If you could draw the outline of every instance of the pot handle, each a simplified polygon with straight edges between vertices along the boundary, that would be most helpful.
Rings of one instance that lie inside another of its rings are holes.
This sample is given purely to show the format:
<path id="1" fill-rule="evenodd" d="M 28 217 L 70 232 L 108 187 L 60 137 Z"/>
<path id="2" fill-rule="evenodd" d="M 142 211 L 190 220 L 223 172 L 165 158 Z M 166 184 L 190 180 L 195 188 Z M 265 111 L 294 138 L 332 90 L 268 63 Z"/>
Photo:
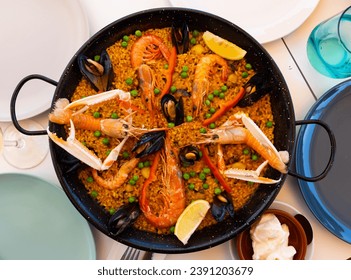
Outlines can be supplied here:
<path id="1" fill-rule="evenodd" d="M 290 170 L 289 169 L 288 174 L 302 180 L 310 182 L 315 182 L 320 180 L 324 178 L 332 167 L 335 155 L 336 149 L 336 142 L 334 134 L 330 128 L 325 122 L 318 120 L 310 119 L 312 120 L 303 120 L 297 121 L 296 120 L 295 125 L 303 125 L 314 124 L 319 125 L 325 129 L 329 137 L 330 143 L 331 152 L 330 155 L 329 160 L 326 167 L 325 168 L 319 175 L 311 177 L 307 177 L 303 175 L 297 174 L 297 173 Z"/>
<path id="2" fill-rule="evenodd" d="M 16 87 L 13 93 L 10 104 L 10 108 L 11 118 L 13 123 L 17 130 L 26 135 L 34 136 L 35 135 L 47 135 L 47 130 L 31 131 L 27 130 L 20 126 L 20 125 L 17 119 L 16 112 L 16 103 L 18 95 L 24 84 L 33 79 L 38 79 L 46 82 L 53 85 L 53 86 L 57 86 L 58 84 L 57 82 L 47 77 L 37 74 L 34 74 L 27 76 L 20 81 Z"/>

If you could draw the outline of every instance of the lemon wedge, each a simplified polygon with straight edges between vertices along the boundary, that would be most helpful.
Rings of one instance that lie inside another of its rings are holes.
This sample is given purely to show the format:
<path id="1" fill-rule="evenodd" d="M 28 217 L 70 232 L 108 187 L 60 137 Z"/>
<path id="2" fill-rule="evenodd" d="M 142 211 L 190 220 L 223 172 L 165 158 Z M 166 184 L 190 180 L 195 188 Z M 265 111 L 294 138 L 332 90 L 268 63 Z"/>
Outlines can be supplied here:
<path id="1" fill-rule="evenodd" d="M 205 200 L 196 200 L 187 206 L 179 217 L 176 224 L 174 233 L 181 242 L 185 245 L 188 241 L 191 236 L 204 218 L 210 206 L 209 202 Z"/>
<path id="2" fill-rule="evenodd" d="M 216 54 L 226 59 L 231 60 L 239 60 L 243 58 L 246 54 L 247 52 L 243 49 L 233 43 L 226 40 L 208 31 L 205 31 L 203 35 L 203 39 L 208 48 Z"/>

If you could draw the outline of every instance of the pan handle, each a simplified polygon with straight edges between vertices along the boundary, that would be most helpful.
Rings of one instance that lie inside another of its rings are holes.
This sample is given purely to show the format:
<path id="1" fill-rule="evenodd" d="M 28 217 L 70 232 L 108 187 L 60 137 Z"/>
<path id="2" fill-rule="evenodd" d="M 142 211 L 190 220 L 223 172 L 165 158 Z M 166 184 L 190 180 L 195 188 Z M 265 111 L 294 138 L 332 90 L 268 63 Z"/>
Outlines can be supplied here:
<path id="1" fill-rule="evenodd" d="M 47 130 L 31 131 L 27 130 L 20 126 L 20 125 L 17 119 L 16 112 L 16 103 L 18 95 L 24 84 L 33 79 L 38 79 L 46 82 L 54 86 L 57 86 L 58 84 L 57 82 L 47 77 L 37 74 L 34 74 L 27 76 L 20 81 L 16 87 L 13 93 L 10 104 L 10 108 L 11 118 L 13 123 L 17 130 L 26 135 L 32 136 L 37 135 L 47 135 Z"/>
<path id="2" fill-rule="evenodd" d="M 326 167 L 325 168 L 319 175 L 311 177 L 307 177 L 303 175 L 297 174 L 297 173 L 290 170 L 289 169 L 288 174 L 302 180 L 310 182 L 315 182 L 320 180 L 324 178 L 332 167 L 334 160 L 336 148 L 336 142 L 334 134 L 330 128 L 325 122 L 318 120 L 310 119 L 312 120 L 304 120 L 296 121 L 295 124 L 298 125 L 303 125 L 314 124 L 319 125 L 325 129 L 329 137 L 330 143 L 331 152 L 330 155 L 329 160 Z"/>

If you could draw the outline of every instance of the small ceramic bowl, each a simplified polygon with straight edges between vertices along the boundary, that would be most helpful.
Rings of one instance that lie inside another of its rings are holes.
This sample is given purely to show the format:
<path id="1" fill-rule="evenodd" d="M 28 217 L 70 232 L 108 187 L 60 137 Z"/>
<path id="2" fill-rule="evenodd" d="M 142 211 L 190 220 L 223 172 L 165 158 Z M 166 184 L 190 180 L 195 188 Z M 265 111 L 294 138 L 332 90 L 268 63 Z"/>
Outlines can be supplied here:
<path id="1" fill-rule="evenodd" d="M 301 260 L 305 259 L 307 248 L 307 240 L 305 232 L 303 228 L 297 219 L 292 215 L 284 210 L 276 209 L 273 207 L 265 211 L 265 213 L 273 213 L 277 217 L 281 224 L 285 224 L 288 226 L 290 234 L 288 244 L 292 246 L 296 249 L 296 253 L 293 258 L 295 260 Z M 237 236 L 235 244 L 239 258 L 243 260 L 252 260 L 253 250 L 252 245 L 252 241 L 250 235 L 250 228 L 249 228 Z"/>

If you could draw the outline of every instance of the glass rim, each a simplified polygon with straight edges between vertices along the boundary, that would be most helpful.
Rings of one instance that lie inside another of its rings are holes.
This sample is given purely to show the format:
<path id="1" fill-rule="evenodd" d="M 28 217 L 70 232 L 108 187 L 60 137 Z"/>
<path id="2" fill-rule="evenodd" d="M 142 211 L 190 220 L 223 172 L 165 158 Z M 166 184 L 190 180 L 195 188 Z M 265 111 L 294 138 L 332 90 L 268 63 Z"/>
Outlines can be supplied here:
<path id="1" fill-rule="evenodd" d="M 341 14 L 338 20 L 338 29 L 337 27 L 338 35 L 339 39 L 341 43 L 346 50 L 351 53 L 351 49 L 345 44 L 340 33 L 341 20 L 346 13 L 351 10 L 351 6 L 350 6 L 346 8 Z"/>

